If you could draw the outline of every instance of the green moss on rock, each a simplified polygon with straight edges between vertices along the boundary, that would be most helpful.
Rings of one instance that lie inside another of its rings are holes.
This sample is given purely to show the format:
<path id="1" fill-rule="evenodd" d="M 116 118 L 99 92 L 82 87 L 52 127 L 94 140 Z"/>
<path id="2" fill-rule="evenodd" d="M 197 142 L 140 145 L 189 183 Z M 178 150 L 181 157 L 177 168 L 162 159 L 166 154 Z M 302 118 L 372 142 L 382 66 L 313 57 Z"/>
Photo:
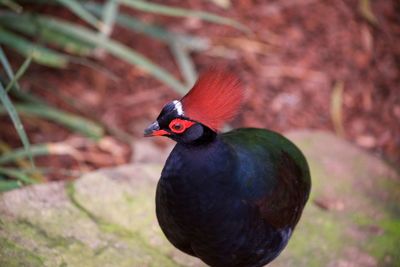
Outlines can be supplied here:
<path id="1" fill-rule="evenodd" d="M 156 185 L 162 166 L 151 164 L 134 164 L 127 166 L 102 170 L 85 175 L 71 184 L 54 183 L 32 186 L 0 195 L 0 266 L 91 267 L 128 267 L 159 266 L 168 267 L 183 266 L 200 267 L 205 265 L 197 259 L 183 254 L 177 250 L 166 240 L 159 227 L 155 215 L 154 198 Z M 400 266 L 398 250 L 400 246 L 400 179 L 394 171 L 383 162 L 346 142 L 324 132 L 299 132 L 288 136 L 302 149 L 310 164 L 313 186 L 310 200 L 288 246 L 277 260 L 268 266 L 275 267 L 285 267 L 289 266 L 304 267 L 361 266 L 365 267 Z"/>
<path id="2" fill-rule="evenodd" d="M 16 243 L 6 239 L 7 238 L 0 237 L 0 266 L 14 267 L 18 267 L 25 266 L 34 267 L 38 266 L 39 267 L 43 266 L 43 261 L 39 256 Z"/>

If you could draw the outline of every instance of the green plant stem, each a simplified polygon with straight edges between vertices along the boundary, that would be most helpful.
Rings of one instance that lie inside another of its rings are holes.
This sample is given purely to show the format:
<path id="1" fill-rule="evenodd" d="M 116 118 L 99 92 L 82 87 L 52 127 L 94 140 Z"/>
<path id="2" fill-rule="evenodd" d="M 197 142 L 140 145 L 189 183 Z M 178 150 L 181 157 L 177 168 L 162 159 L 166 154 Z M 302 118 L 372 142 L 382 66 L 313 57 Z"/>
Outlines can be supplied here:
<path id="1" fill-rule="evenodd" d="M 9 97 L 2 84 L 0 82 L 0 99 L 2 103 L 4 108 L 3 107 L 4 112 L 7 112 L 10 117 L 25 149 L 29 154 L 30 163 L 33 168 L 35 167 L 35 164 L 32 156 L 30 152 L 30 143 L 27 135 L 25 131 L 15 107 L 11 101 Z M 2 108 L 0 105 L 0 109 Z"/>
<path id="2" fill-rule="evenodd" d="M 21 78 L 26 71 L 30 65 L 32 61 L 32 54 L 28 57 L 27 57 L 13 78 L 9 83 L 5 89 L 6 92 L 10 92 L 8 91 L 15 86 L 20 78 Z"/>
<path id="3" fill-rule="evenodd" d="M 0 164 L 5 164 L 16 161 L 17 160 L 28 157 L 28 153 L 25 149 L 21 148 L 12 150 L 1 155 L 0 156 Z M 31 153 L 33 157 L 39 156 L 46 155 L 50 154 L 50 152 L 47 145 L 45 144 L 42 144 L 38 145 L 32 145 L 31 148 L 30 153 Z"/>

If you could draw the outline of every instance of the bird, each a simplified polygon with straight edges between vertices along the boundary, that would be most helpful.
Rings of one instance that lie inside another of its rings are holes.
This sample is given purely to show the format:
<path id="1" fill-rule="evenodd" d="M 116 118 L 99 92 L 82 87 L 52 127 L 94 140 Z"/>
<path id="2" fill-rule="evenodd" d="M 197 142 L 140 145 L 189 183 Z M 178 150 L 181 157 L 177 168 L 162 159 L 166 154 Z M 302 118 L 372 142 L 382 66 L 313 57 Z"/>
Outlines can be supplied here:
<path id="1" fill-rule="evenodd" d="M 156 212 L 158 223 L 169 242 L 183 252 L 200 259 L 211 267 L 259 267 L 264 266 L 276 258 L 286 246 L 301 216 L 310 193 L 311 179 L 307 160 L 297 146 L 280 134 L 270 130 L 257 128 L 241 128 L 222 133 L 221 128 L 235 117 L 241 110 L 245 93 L 244 87 L 236 75 L 224 69 L 210 69 L 201 75 L 189 92 L 179 100 L 174 100 L 166 104 L 155 121 L 144 130 L 144 136 L 165 136 L 177 142 L 167 159 L 156 188 Z"/>

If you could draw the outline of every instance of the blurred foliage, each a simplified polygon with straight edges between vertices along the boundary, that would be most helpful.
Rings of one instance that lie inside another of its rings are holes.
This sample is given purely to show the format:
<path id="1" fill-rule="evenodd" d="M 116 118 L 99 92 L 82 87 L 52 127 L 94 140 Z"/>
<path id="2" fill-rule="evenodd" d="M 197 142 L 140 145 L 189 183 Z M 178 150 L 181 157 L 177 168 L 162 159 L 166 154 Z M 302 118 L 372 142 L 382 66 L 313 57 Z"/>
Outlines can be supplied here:
<path id="1" fill-rule="evenodd" d="M 117 0 L 95 1 L 63 0 L 0 0 L 0 62 L 2 69 L 0 79 L 0 114 L 8 114 L 23 144 L 23 149 L 12 150 L 5 143 L 0 144 L 0 191 L 12 189 L 41 179 L 35 168 L 34 156 L 56 153 L 46 144 L 31 146 L 27 135 L 21 122 L 19 115 L 37 117 L 55 122 L 75 131 L 95 139 L 101 138 L 104 134 L 104 127 L 85 118 L 56 109 L 37 97 L 22 91 L 18 82 L 32 62 L 50 67 L 65 68 L 71 63 L 77 63 L 94 66 L 95 59 L 106 53 L 146 71 L 155 78 L 182 94 L 192 85 L 197 76 L 194 66 L 189 55 L 191 51 L 202 51 L 210 46 L 207 38 L 172 32 L 165 28 L 147 23 L 121 10 L 124 5 L 124 10 L 133 9 L 139 12 L 178 17 L 192 17 L 219 24 L 235 27 L 243 31 L 249 31 L 246 27 L 231 19 L 202 11 L 192 10 L 139 0 Z M 112 32 L 116 25 L 148 36 L 164 43 L 169 47 L 184 78 L 184 82 L 178 80 L 165 69 L 132 48 L 112 38 Z M 7 47 L 7 51 L 14 51 L 26 58 L 15 74 L 2 47 Z M 60 17 L 66 11 L 73 14 L 81 20 L 77 21 Z M 42 10 L 50 6 L 58 7 L 56 16 Z M 11 161 L 19 168 L 8 167 Z M 17 180 L 9 180 L 4 177 L 11 177 Z M 30 159 L 27 167 L 26 158 Z"/>

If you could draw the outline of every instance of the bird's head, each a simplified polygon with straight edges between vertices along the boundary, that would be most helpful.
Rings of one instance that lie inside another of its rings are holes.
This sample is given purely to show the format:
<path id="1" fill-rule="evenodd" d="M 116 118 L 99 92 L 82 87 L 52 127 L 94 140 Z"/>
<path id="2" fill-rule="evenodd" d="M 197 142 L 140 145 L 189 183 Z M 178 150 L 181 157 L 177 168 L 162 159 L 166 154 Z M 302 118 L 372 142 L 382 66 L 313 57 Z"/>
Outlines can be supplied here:
<path id="1" fill-rule="evenodd" d="M 223 124 L 229 121 L 237 114 L 243 99 L 243 90 L 238 79 L 233 74 L 212 69 L 201 75 L 197 82 L 189 92 L 180 100 L 175 100 L 166 104 L 157 118 L 144 132 L 144 136 L 166 136 L 178 142 L 187 143 L 201 143 L 213 140 Z"/>

